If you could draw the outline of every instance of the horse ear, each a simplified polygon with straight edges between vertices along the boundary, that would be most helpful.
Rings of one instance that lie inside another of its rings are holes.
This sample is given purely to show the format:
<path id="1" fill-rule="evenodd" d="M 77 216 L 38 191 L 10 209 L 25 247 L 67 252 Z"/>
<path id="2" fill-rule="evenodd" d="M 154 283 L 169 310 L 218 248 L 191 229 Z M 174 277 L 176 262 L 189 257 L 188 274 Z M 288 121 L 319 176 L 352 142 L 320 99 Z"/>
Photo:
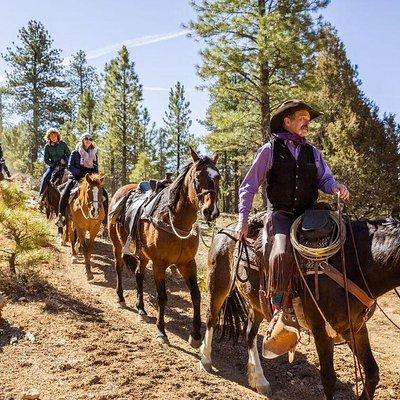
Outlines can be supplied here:
<path id="1" fill-rule="evenodd" d="M 197 162 L 200 158 L 191 146 L 189 146 L 191 156 L 194 162 Z"/>
<path id="2" fill-rule="evenodd" d="M 85 179 L 88 183 L 91 183 L 92 182 L 89 174 L 87 173 L 86 172 Z"/>
<path id="3" fill-rule="evenodd" d="M 103 184 L 105 177 L 105 175 L 101 175 L 103 176 L 100 176 L 100 180 L 101 184 Z"/>
<path id="4" fill-rule="evenodd" d="M 211 158 L 214 164 L 218 164 L 217 163 L 219 156 L 219 152 L 217 151 L 213 153 Z"/>

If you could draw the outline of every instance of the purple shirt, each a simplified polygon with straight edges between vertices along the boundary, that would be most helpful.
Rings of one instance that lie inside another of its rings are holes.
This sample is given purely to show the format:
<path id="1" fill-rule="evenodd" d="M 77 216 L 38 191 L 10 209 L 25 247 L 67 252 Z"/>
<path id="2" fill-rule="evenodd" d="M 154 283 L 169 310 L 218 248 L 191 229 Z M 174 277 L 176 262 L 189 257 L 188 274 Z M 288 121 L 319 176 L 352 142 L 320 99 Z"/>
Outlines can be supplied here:
<path id="1" fill-rule="evenodd" d="M 258 150 L 255 158 L 239 189 L 239 222 L 247 223 L 251 209 L 254 196 L 257 192 L 259 187 L 266 181 L 268 171 L 272 168 L 273 158 L 271 143 L 269 142 Z M 328 194 L 332 194 L 332 187 L 336 182 L 329 167 L 323 158 L 321 152 L 314 146 L 312 146 L 317 170 L 318 187 L 324 192 Z M 297 161 L 300 152 L 301 146 L 297 146 L 291 141 L 285 139 L 285 144 Z"/>

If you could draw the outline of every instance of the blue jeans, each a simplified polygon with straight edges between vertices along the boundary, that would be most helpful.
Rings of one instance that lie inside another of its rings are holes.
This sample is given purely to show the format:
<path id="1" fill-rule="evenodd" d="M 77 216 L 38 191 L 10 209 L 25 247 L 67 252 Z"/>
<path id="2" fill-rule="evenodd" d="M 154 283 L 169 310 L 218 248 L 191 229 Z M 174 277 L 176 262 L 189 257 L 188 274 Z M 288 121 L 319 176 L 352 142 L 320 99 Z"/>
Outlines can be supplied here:
<path id="1" fill-rule="evenodd" d="M 42 195 L 47 187 L 50 181 L 52 174 L 53 173 L 55 168 L 53 167 L 48 167 L 48 168 L 44 174 L 41 181 L 40 192 L 38 192 Z"/>

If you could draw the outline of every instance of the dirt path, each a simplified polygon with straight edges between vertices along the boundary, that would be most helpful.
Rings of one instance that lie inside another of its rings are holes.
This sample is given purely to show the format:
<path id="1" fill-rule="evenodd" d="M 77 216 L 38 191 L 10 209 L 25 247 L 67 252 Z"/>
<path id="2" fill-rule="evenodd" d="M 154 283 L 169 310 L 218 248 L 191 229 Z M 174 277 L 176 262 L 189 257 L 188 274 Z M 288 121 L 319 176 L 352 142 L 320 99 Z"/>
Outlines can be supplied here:
<path id="1" fill-rule="evenodd" d="M 189 296 L 180 278 L 168 275 L 168 304 L 166 314 L 166 326 L 171 346 L 161 346 L 155 340 L 155 324 L 156 308 L 155 291 L 149 270 L 145 282 L 145 303 L 149 317 L 148 323 L 138 321 L 134 308 L 136 294 L 134 279 L 125 272 L 125 292 L 128 309 L 116 309 L 115 280 L 112 264 L 110 243 L 98 239 L 93 260 L 94 281 L 87 283 L 83 264 L 70 265 L 70 248 L 62 247 L 56 254 L 56 262 L 42 271 L 49 284 L 31 298 L 10 304 L 3 310 L 3 318 L 0 322 L 0 400 L 20 399 L 28 390 L 37 390 L 42 400 L 97 399 L 255 399 L 263 398 L 248 388 L 245 374 L 247 358 L 243 343 L 233 348 L 231 344 L 214 342 L 213 359 L 216 373 L 208 374 L 199 370 L 197 353 L 187 342 L 191 321 L 192 310 Z M 274 393 L 273 399 L 302 400 L 323 399 L 315 349 L 312 342 L 308 345 L 300 345 L 295 362 L 290 366 L 285 357 L 275 360 L 263 361 L 263 367 Z M 400 336 L 378 312 L 369 324 L 373 348 L 381 371 L 381 381 L 377 391 L 376 400 L 400 399 Z M 351 354 L 346 346 L 336 347 L 335 358 L 338 375 L 338 399 L 351 399 L 354 379 Z M 394 295 L 387 295 L 381 301 L 382 306 L 400 323 L 399 302 Z M 203 293 L 202 320 L 205 321 L 207 294 Z M 199 254 L 199 265 L 204 264 L 206 248 L 202 248 Z"/>

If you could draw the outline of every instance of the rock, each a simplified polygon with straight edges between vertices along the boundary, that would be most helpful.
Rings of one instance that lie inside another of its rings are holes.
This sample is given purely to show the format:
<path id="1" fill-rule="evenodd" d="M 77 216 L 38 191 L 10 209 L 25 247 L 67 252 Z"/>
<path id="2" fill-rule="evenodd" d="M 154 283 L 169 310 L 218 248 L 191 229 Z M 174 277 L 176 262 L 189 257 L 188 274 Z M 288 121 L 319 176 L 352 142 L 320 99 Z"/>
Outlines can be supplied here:
<path id="1" fill-rule="evenodd" d="M 18 341 L 18 337 L 16 336 L 12 336 L 10 340 L 10 345 L 16 344 Z"/>
<path id="2" fill-rule="evenodd" d="M 25 338 L 28 340 L 32 342 L 34 342 L 36 338 L 35 337 L 32 333 L 28 331 L 27 333 L 26 331 Z"/>
<path id="3" fill-rule="evenodd" d="M 18 297 L 18 302 L 27 302 L 27 298 L 25 297 L 20 297 L 19 299 Z"/>
<path id="4" fill-rule="evenodd" d="M 40 393 L 38 390 L 34 389 L 30 389 L 22 395 L 22 400 L 33 400 L 40 399 Z"/>

